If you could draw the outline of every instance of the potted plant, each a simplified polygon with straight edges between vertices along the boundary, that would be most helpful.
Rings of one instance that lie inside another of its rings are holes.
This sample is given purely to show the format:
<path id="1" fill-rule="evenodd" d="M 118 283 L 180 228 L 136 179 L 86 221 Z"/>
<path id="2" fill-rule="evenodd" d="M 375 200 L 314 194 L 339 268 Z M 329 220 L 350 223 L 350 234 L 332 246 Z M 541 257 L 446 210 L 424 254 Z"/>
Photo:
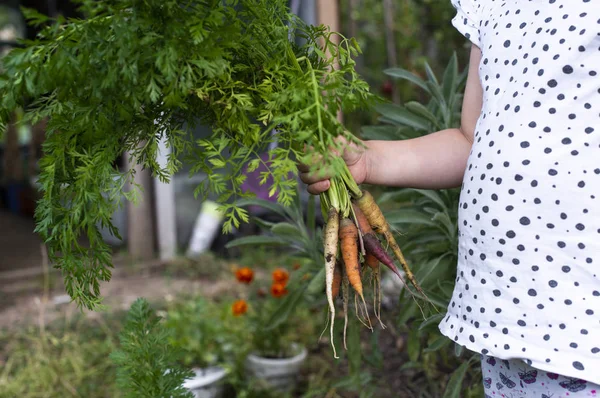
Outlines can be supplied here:
<path id="1" fill-rule="evenodd" d="M 234 302 L 232 306 L 233 315 L 244 319 L 245 328 L 251 333 L 250 348 L 244 362 L 244 371 L 246 378 L 260 386 L 283 392 L 291 391 L 296 385 L 296 378 L 307 356 L 307 350 L 294 333 L 293 317 L 288 317 L 280 322 L 272 323 L 274 313 L 280 309 L 280 300 L 288 294 L 288 282 L 290 278 L 289 272 L 283 268 L 276 268 L 271 275 L 271 280 L 268 285 L 255 282 L 255 288 L 249 290 L 245 297 Z M 247 266 L 234 271 L 238 282 L 250 285 L 254 279 L 254 271 Z"/>
<path id="2" fill-rule="evenodd" d="M 224 393 L 224 382 L 234 358 L 233 348 L 235 344 L 233 340 L 236 325 L 232 325 L 227 321 L 229 308 L 225 308 L 209 301 L 202 297 L 195 297 L 190 299 L 177 301 L 168 308 L 165 322 L 166 326 L 171 332 L 171 344 L 183 352 L 181 365 L 192 369 L 194 376 L 185 380 L 184 387 L 191 391 L 196 398 L 221 398 Z"/>

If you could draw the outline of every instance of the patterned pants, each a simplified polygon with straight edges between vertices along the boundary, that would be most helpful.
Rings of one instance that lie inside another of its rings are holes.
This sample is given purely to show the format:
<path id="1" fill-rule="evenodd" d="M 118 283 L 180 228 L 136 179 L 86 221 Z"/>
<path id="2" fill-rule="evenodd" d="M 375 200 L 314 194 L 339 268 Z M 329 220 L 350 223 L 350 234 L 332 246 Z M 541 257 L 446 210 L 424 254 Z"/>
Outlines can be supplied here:
<path id="1" fill-rule="evenodd" d="M 596 397 L 600 398 L 600 386 L 580 379 L 568 377 L 536 369 L 517 359 L 509 360 L 502 360 L 482 355 L 482 372 L 485 391 L 485 398 L 565 398 Z"/>

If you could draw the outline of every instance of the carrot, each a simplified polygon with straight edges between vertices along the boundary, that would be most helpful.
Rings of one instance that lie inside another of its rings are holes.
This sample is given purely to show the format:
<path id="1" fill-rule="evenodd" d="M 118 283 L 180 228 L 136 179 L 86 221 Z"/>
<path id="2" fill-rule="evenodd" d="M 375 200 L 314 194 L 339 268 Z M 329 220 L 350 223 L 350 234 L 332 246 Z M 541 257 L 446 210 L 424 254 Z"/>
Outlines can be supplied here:
<path id="1" fill-rule="evenodd" d="M 370 268 L 372 272 L 373 290 L 373 304 L 375 315 L 383 329 L 385 329 L 385 326 L 381 320 L 381 281 L 380 262 L 371 252 L 367 252 L 364 261 L 365 265 Z"/>
<path id="2" fill-rule="evenodd" d="M 391 257 L 385 250 L 377 238 L 374 234 L 368 234 L 363 236 L 363 238 L 368 255 L 374 257 L 377 261 L 382 263 L 398 276 L 398 277 L 402 279 L 402 277 L 398 269 L 394 263 Z"/>
<path id="3" fill-rule="evenodd" d="M 408 280 L 423 297 L 427 299 L 427 297 L 417 281 L 414 275 L 410 269 L 394 237 L 390 227 L 385 218 L 381 210 L 370 193 L 364 189 L 360 198 L 356 199 L 356 203 L 367 219 L 371 227 L 375 233 L 380 234 L 384 236 L 401 265 Z M 386 265 L 400 277 L 401 277 L 395 266 L 391 268 L 389 263 L 379 260 Z M 372 253 L 377 256 L 377 252 Z M 368 244 L 365 241 L 365 246 Z"/>
<path id="4" fill-rule="evenodd" d="M 398 276 L 404 285 L 406 285 L 406 283 L 393 261 L 391 257 L 385 250 L 382 246 L 378 238 L 373 234 L 368 234 L 364 236 L 363 235 L 363 239 L 367 252 L 376 258 L 380 262 L 382 263 Z M 412 296 L 414 297 L 414 293 L 409 289 L 407 289 Z M 421 308 L 417 301 L 417 305 L 421 310 L 423 312 Z"/>
<path id="5" fill-rule="evenodd" d="M 358 230 L 355 224 L 348 218 L 345 218 L 340 221 L 339 235 L 341 251 L 346 273 L 350 284 L 361 299 L 364 305 L 365 314 L 366 314 L 368 320 L 368 313 L 363 293 L 363 288 L 360 276 L 360 265 L 358 259 L 358 247 L 357 243 L 358 239 Z"/>
<path id="6" fill-rule="evenodd" d="M 339 260 L 339 258 L 336 262 L 336 265 L 334 271 L 332 287 L 332 294 L 333 298 L 335 298 L 339 295 L 341 282 L 342 278 L 342 266 Z"/>
<path id="7" fill-rule="evenodd" d="M 338 246 L 338 237 L 340 224 L 338 211 L 332 206 L 328 211 L 328 216 L 327 223 L 324 230 L 324 253 L 326 272 L 326 293 L 329 306 L 329 310 L 331 318 L 330 333 L 331 343 L 334 354 L 334 358 L 338 358 L 335 347 L 333 335 L 335 312 L 335 308 L 333 298 L 333 284 L 336 265 Z"/>
<path id="8" fill-rule="evenodd" d="M 347 351 L 346 337 L 347 333 L 348 319 L 349 294 L 349 281 L 347 276 L 344 272 L 342 286 L 343 303 L 344 317 L 344 322 L 343 341 L 344 347 Z"/>
<path id="9" fill-rule="evenodd" d="M 369 233 L 373 233 L 372 227 L 371 226 L 365 215 L 358 205 L 356 203 L 352 203 L 353 210 L 356 217 L 358 228 L 361 234 L 364 235 Z"/>

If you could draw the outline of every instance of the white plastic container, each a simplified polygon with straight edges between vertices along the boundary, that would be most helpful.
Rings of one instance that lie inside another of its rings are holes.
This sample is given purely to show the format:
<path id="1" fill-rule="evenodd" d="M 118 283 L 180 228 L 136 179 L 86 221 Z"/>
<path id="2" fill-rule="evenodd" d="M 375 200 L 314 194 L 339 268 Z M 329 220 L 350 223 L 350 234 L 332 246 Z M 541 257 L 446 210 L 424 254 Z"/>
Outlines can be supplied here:
<path id="1" fill-rule="evenodd" d="M 254 378 L 266 383 L 270 388 L 280 391 L 290 391 L 297 385 L 297 376 L 307 356 L 307 352 L 305 348 L 295 347 L 298 354 L 290 358 L 274 359 L 261 357 L 255 354 L 248 355 L 246 362 L 246 370 L 247 374 L 250 378 Z"/>
<path id="2" fill-rule="evenodd" d="M 195 398 L 222 398 L 224 391 L 224 385 L 223 381 L 226 375 L 226 370 L 220 367 L 211 367 L 207 368 L 194 368 L 195 377 L 186 380 L 182 386 L 193 393 Z"/>

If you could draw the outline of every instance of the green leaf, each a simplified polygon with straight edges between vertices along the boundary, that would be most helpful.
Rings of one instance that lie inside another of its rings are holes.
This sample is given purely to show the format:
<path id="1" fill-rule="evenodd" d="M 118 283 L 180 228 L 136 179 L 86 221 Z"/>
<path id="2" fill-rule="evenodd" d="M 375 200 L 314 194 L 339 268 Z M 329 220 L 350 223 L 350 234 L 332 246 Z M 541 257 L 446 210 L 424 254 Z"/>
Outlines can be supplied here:
<path id="1" fill-rule="evenodd" d="M 413 189 L 399 189 L 382 193 L 377 200 L 377 202 L 379 205 L 390 202 L 409 202 L 413 200 L 415 196 Z"/>
<path id="2" fill-rule="evenodd" d="M 410 319 L 417 313 L 417 306 L 415 302 L 409 293 L 404 300 L 406 302 L 401 302 L 400 311 L 396 318 L 396 323 L 399 327 L 403 327 L 408 321 Z"/>
<path id="3" fill-rule="evenodd" d="M 226 244 L 226 248 L 231 248 L 240 246 L 251 245 L 288 245 L 291 243 L 287 240 L 274 236 L 268 236 L 258 235 L 256 236 L 250 236 L 242 237 L 235 239 L 231 241 Z"/>
<path id="4" fill-rule="evenodd" d="M 447 209 L 446 203 L 444 201 L 441 197 L 437 192 L 432 190 L 414 189 L 410 189 L 411 191 L 416 192 L 428 198 L 439 206 L 441 210 L 446 211 Z"/>
<path id="5" fill-rule="evenodd" d="M 416 362 L 420 355 L 421 349 L 421 345 L 419 336 L 418 331 L 413 329 L 409 332 L 407 342 L 407 351 L 410 362 Z"/>
<path id="6" fill-rule="evenodd" d="M 456 87 L 458 76 L 458 62 L 457 58 L 456 53 L 453 53 L 444 73 L 442 86 L 443 88 L 443 94 L 448 104 L 452 104 L 456 91 Z"/>
<path id="7" fill-rule="evenodd" d="M 410 101 L 405 104 L 406 109 L 413 113 L 426 119 L 430 121 L 435 129 L 439 129 L 440 124 L 438 118 L 426 107 L 420 103 L 414 101 Z"/>
<path id="8" fill-rule="evenodd" d="M 424 65 L 426 73 L 427 76 L 430 82 L 437 86 L 439 86 L 439 84 L 434 72 L 433 71 L 430 66 L 428 62 L 425 62 Z"/>
<path id="9" fill-rule="evenodd" d="M 348 349 L 347 354 L 350 367 L 351 374 L 355 375 L 361 371 L 361 364 L 362 360 L 361 351 L 361 347 L 360 330 L 362 325 L 359 322 L 355 317 L 351 317 L 348 327 L 347 336 L 347 343 Z"/>
<path id="10" fill-rule="evenodd" d="M 307 293 L 311 295 L 317 295 L 323 293 L 325 288 L 326 278 L 325 268 L 321 267 L 319 271 L 311 280 L 308 285 L 307 289 Z"/>
<path id="11" fill-rule="evenodd" d="M 310 234 L 314 234 L 316 231 L 316 204 L 315 202 L 316 198 L 311 195 L 308 200 L 307 211 L 306 220 L 307 218 L 307 229 Z"/>
<path id="12" fill-rule="evenodd" d="M 428 120 L 416 115 L 401 107 L 395 104 L 379 104 L 374 108 L 385 117 L 393 122 L 403 126 L 409 126 L 420 130 L 429 131 L 430 127 Z"/>
<path id="13" fill-rule="evenodd" d="M 389 224 L 406 224 L 417 225 L 436 226 L 435 222 L 432 221 L 430 216 L 425 215 L 417 210 L 409 209 L 403 209 L 401 210 L 396 210 L 390 211 L 385 213 L 385 217 Z"/>
<path id="14" fill-rule="evenodd" d="M 397 140 L 401 138 L 401 128 L 397 126 L 383 125 L 381 126 L 363 126 L 361 129 L 361 138 L 367 140 Z"/>
<path id="15" fill-rule="evenodd" d="M 241 207 L 252 206 L 256 206 L 261 207 L 279 215 L 286 218 L 288 214 L 284 208 L 284 207 L 276 203 L 267 200 L 256 198 L 244 198 L 246 199 L 241 199 L 236 202 L 237 206 Z"/>
<path id="16" fill-rule="evenodd" d="M 439 336 L 426 348 L 422 351 L 425 352 L 434 352 L 438 351 L 452 342 L 448 337 L 444 336 Z"/>
<path id="17" fill-rule="evenodd" d="M 439 324 L 440 321 L 442 321 L 445 315 L 443 314 L 435 314 L 425 319 L 427 320 L 423 321 L 419 327 L 419 330 L 422 330 L 433 324 Z"/>
<path id="18" fill-rule="evenodd" d="M 443 398 L 461 398 L 461 394 L 463 382 L 468 369 L 470 365 L 470 361 L 466 361 L 459 366 L 452 374 L 444 392 Z"/>
<path id="19" fill-rule="evenodd" d="M 455 356 L 460 358 L 464 350 L 464 346 L 463 346 L 459 344 L 455 343 L 454 346 L 455 350 Z"/>
<path id="20" fill-rule="evenodd" d="M 448 123 L 447 114 L 448 112 L 447 105 L 440 87 L 438 85 L 428 81 L 427 84 L 433 97 L 437 102 L 437 104 L 440 108 L 440 110 L 444 116 L 444 123 Z"/>
<path id="21" fill-rule="evenodd" d="M 429 93 L 429 89 L 426 84 L 421 78 L 406 70 L 401 68 L 391 68 L 383 71 L 386 75 L 397 78 L 407 80 L 420 87 L 424 90 Z"/>
<path id="22" fill-rule="evenodd" d="M 287 222 L 281 222 L 274 224 L 270 231 L 276 235 L 287 237 L 303 238 L 303 233 L 297 226 Z"/>
<path id="23" fill-rule="evenodd" d="M 415 369 L 420 369 L 422 368 L 422 364 L 418 362 L 409 361 L 405 363 L 400 367 L 400 370 Z"/>

